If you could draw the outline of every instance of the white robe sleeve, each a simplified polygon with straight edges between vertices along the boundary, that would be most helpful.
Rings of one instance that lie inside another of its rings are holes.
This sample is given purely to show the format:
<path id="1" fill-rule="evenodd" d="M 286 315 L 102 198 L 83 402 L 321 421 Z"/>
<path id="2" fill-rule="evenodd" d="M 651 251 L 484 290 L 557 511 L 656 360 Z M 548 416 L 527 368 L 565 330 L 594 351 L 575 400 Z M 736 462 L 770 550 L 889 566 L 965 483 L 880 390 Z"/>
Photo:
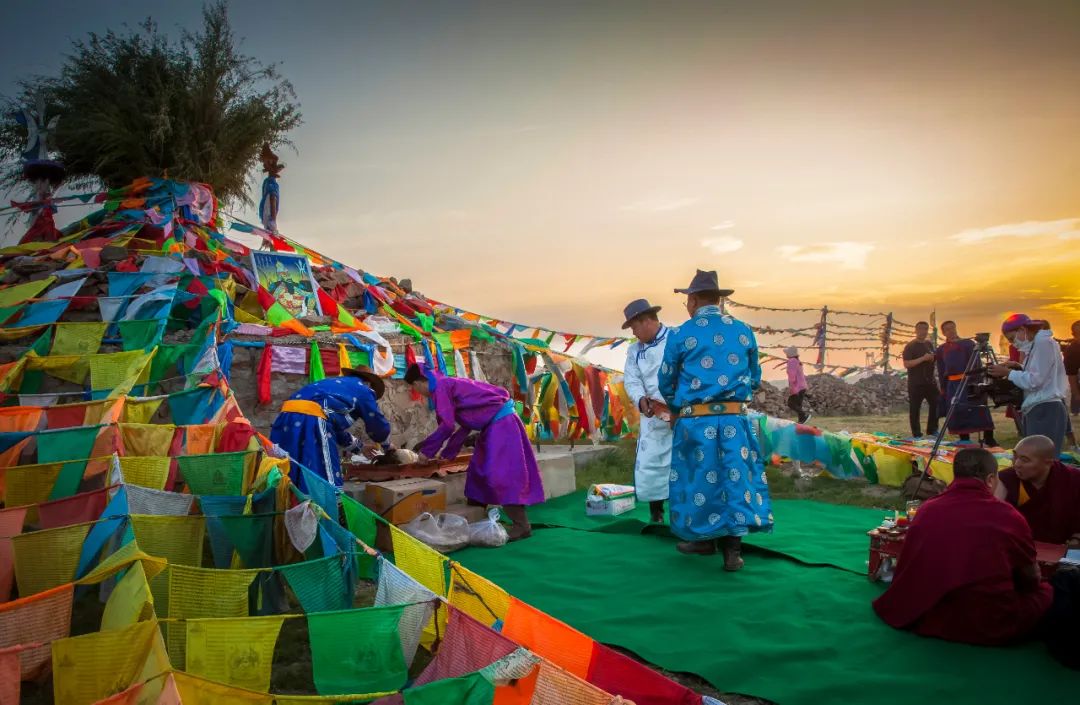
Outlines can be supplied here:
<path id="1" fill-rule="evenodd" d="M 637 361 L 637 345 L 632 345 L 628 351 L 626 362 L 624 368 L 624 386 L 628 395 L 633 402 L 635 406 L 640 406 L 640 400 L 647 395 L 645 382 Z"/>

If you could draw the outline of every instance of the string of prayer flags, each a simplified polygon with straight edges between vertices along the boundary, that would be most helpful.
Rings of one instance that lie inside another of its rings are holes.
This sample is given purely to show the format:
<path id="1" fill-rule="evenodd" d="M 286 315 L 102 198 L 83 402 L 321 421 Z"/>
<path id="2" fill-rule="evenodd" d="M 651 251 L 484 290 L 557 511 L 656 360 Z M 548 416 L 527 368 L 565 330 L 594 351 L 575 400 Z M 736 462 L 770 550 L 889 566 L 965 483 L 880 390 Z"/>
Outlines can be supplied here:
<path id="1" fill-rule="evenodd" d="M 130 686 L 134 683 L 144 681 L 171 668 L 157 621 L 145 621 L 118 630 L 102 631 L 76 637 L 61 639 L 51 644 L 54 667 L 54 697 L 56 702 L 74 705 L 90 705 Z"/>
<path id="2" fill-rule="evenodd" d="M 186 671 L 213 681 L 261 692 L 269 692 L 274 650 L 285 617 L 281 616 L 205 619 L 191 619 L 186 622 Z"/>
<path id="3" fill-rule="evenodd" d="M 26 649 L 19 653 L 21 680 L 31 680 L 47 676 L 51 665 L 50 643 L 68 636 L 70 632 L 74 585 L 66 584 L 41 593 L 33 594 L 13 601 L 0 604 L 0 648 L 35 642 L 43 645 Z"/>
<path id="4" fill-rule="evenodd" d="M 402 652 L 398 629 L 404 605 L 329 612 L 320 612 L 307 615 L 315 688 L 321 694 L 337 694 L 354 692 L 358 690 L 374 692 L 393 691 L 403 687 L 409 677 Z"/>
<path id="5" fill-rule="evenodd" d="M 276 568 L 276 572 L 283 576 L 305 613 L 328 612 L 345 610 L 352 607 L 353 599 L 353 591 L 345 576 L 347 556 L 337 554 L 322 558 Z"/>

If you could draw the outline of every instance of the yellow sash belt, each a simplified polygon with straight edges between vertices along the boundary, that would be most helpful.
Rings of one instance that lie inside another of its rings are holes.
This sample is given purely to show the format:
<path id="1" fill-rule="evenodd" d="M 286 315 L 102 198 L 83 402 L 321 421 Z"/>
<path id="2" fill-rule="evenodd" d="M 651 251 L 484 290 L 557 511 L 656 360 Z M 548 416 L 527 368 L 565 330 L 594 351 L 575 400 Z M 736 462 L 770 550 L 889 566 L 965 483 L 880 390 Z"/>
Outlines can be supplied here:
<path id="1" fill-rule="evenodd" d="M 286 400 L 282 406 L 282 413 L 286 412 L 297 413 L 317 417 L 325 420 L 327 417 L 322 407 L 316 402 L 308 400 Z"/>

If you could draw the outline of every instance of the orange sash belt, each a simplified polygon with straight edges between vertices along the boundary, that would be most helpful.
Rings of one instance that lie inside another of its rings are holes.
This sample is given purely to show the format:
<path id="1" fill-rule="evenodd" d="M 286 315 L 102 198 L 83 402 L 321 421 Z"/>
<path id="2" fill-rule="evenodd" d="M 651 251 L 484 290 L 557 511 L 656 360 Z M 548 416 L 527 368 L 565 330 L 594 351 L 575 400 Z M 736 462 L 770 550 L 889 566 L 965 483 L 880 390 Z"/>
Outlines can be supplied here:
<path id="1" fill-rule="evenodd" d="M 947 376 L 946 379 L 948 381 L 961 381 L 964 377 L 964 373 L 959 373 L 961 374 L 956 374 Z"/>
<path id="2" fill-rule="evenodd" d="M 282 412 L 297 413 L 317 417 L 325 420 L 327 417 L 322 407 L 316 402 L 308 400 L 286 400 L 282 406 Z"/>
<path id="3" fill-rule="evenodd" d="M 745 413 L 745 404 L 742 402 L 715 402 L 717 403 L 698 404 L 687 406 L 682 408 L 679 414 L 680 418 L 696 417 L 720 415 L 740 415 Z"/>

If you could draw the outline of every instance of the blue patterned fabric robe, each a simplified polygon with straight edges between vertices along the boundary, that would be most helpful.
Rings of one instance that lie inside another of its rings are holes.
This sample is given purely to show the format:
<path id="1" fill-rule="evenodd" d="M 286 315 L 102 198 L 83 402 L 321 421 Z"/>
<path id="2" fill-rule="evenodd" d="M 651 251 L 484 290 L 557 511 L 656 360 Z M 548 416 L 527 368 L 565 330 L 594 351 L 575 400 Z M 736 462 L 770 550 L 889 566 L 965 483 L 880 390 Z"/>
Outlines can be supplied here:
<path id="1" fill-rule="evenodd" d="M 390 435 L 390 425 L 379 408 L 373 390 L 359 378 L 351 376 L 327 378 L 307 385 L 292 395 L 290 399 L 317 402 L 323 409 L 326 419 L 295 412 L 282 412 L 275 418 L 269 439 L 289 454 L 291 458 L 322 478 L 338 487 L 343 485 L 338 446 L 348 448 L 357 444 L 357 439 L 348 431 L 355 421 L 361 420 L 369 437 L 385 447 Z M 294 467 L 290 480 L 303 492 L 308 492 L 302 473 Z"/>
<path id="2" fill-rule="evenodd" d="M 678 537 L 690 541 L 702 541 L 724 536 L 742 536 L 755 531 L 772 532 L 773 518 L 763 462 L 754 427 L 746 415 L 725 414 L 721 415 L 679 418 L 675 426 L 669 492 L 671 529 Z M 659 376 L 659 390 L 674 413 L 690 405 L 723 402 L 749 402 L 762 379 L 755 335 L 749 326 L 723 313 L 717 305 L 699 308 L 691 320 L 670 332 Z"/>

